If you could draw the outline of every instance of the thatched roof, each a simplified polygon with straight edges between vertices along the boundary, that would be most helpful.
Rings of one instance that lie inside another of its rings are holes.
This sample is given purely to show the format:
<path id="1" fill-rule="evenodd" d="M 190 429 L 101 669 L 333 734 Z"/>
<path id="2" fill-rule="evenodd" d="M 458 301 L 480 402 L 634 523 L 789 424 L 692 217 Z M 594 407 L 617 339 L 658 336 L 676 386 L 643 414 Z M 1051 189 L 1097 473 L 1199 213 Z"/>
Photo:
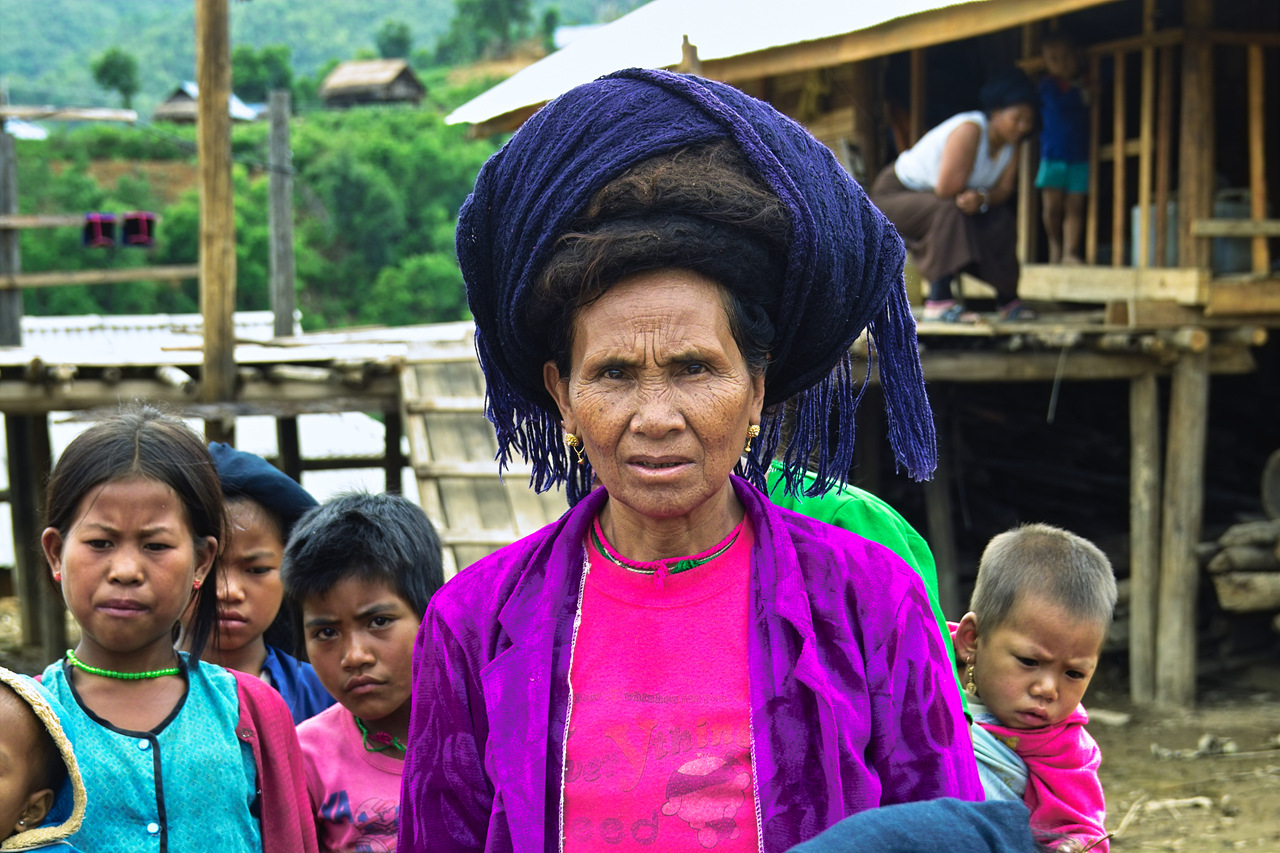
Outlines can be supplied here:
<path id="1" fill-rule="evenodd" d="M 194 123 L 197 119 L 198 87 L 195 82 L 187 81 L 177 88 L 171 96 L 158 106 L 153 115 L 153 120 Z M 233 92 L 228 99 L 229 114 L 234 121 L 255 121 L 259 116 L 258 111 L 242 102 Z"/>
<path id="2" fill-rule="evenodd" d="M 425 93 L 425 88 L 404 59 L 382 59 L 346 61 L 334 68 L 324 80 L 320 90 L 323 99 L 386 90 L 394 84 L 406 85 L 420 96 Z"/>

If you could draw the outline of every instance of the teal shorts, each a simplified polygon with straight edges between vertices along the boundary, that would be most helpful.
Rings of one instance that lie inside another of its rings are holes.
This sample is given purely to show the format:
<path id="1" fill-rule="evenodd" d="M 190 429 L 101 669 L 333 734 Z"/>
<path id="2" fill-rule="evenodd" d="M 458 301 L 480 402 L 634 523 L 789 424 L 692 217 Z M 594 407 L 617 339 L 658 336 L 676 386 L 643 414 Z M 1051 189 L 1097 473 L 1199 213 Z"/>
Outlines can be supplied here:
<path id="1" fill-rule="evenodd" d="M 1089 165 L 1087 161 L 1075 162 L 1041 159 L 1034 186 L 1041 189 L 1047 188 L 1063 190 L 1069 194 L 1087 194 L 1089 186 Z"/>

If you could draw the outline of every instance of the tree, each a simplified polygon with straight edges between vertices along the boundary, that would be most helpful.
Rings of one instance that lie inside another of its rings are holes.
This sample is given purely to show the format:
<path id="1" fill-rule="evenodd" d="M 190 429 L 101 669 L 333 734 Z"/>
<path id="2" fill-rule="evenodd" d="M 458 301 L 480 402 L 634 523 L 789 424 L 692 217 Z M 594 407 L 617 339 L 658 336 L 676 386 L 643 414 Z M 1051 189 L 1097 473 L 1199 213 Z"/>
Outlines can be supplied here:
<path id="1" fill-rule="evenodd" d="M 396 58 L 407 58 L 411 51 L 413 39 L 408 24 L 401 21 L 387 19 L 381 26 L 375 36 L 375 42 L 380 56 L 385 59 Z"/>
<path id="2" fill-rule="evenodd" d="M 532 20 L 531 0 L 456 0 L 455 14 L 448 33 L 437 43 L 437 59 L 445 64 L 471 61 L 482 58 L 502 58 L 510 55 L 517 42 L 528 33 L 528 28 Z"/>
<path id="3" fill-rule="evenodd" d="M 102 88 L 120 93 L 124 108 L 130 109 L 133 95 L 137 93 L 140 87 L 136 60 L 133 55 L 118 47 L 112 47 L 92 62 L 91 69 L 95 82 Z"/>
<path id="4" fill-rule="evenodd" d="M 269 92 L 275 89 L 291 90 L 293 79 L 290 47 L 283 45 L 266 46 L 257 51 L 252 46 L 241 45 L 234 48 L 232 58 L 233 92 L 246 102 L 261 103 L 268 100 Z"/>

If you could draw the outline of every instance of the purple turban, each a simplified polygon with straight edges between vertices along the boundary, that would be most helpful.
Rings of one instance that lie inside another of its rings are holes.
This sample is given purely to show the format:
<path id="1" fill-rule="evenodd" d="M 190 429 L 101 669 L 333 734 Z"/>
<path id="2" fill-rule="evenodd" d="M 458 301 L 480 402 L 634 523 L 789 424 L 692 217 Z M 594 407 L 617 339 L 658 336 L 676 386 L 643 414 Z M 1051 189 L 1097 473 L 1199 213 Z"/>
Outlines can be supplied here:
<path id="1" fill-rule="evenodd" d="M 897 458 L 915 479 L 926 479 L 935 468 L 936 443 L 903 276 L 905 249 L 895 229 L 825 147 L 796 122 L 731 86 L 694 76 L 630 68 L 573 89 L 542 108 L 483 167 L 461 212 L 457 230 L 457 251 L 476 328 L 476 346 L 487 383 L 487 415 L 496 428 L 501 467 L 517 452 L 533 464 L 533 484 L 539 491 L 565 482 L 572 502 L 589 489 L 589 471 L 571 464 L 562 441 L 559 412 L 543 384 L 542 367 L 551 356 L 550 331 L 526 323 L 526 306 L 556 244 L 598 190 L 641 161 L 682 148 L 723 140 L 731 141 L 788 209 L 793 231 L 785 268 L 770 315 L 775 331 L 765 383 L 766 416 L 760 441 L 748 460 L 747 474 L 759 487 L 781 436 L 781 403 L 795 397 L 795 423 L 783 462 L 789 486 L 798 487 L 812 453 L 817 461 L 815 493 L 845 479 L 853 463 L 854 412 L 860 396 L 847 352 L 864 327 L 872 338 L 886 404 L 889 438 Z"/>

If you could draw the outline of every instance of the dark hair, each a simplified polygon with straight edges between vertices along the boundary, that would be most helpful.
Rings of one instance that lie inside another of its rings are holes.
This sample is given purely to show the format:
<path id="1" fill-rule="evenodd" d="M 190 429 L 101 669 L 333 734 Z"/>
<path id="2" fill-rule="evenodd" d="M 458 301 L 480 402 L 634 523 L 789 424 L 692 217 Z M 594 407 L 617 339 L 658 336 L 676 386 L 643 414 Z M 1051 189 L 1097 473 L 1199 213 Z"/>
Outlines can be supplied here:
<path id="1" fill-rule="evenodd" d="M 265 644 L 285 651 L 296 657 L 305 655 L 305 649 L 298 645 L 295 627 L 295 615 L 288 603 L 283 602 L 273 620 L 263 633 L 263 639 Z M 229 523 L 230 517 L 237 506 L 247 507 L 269 525 L 272 531 L 279 539 L 282 551 L 287 542 L 291 528 L 279 514 L 259 500 L 241 493 L 227 494 L 224 481 L 224 491 Z M 234 537 L 235 533 L 233 529 L 228 536 Z"/>
<path id="2" fill-rule="evenodd" d="M 549 328 L 553 358 L 562 376 L 569 373 L 573 321 L 580 310 L 601 297 L 613 284 L 632 274 L 663 268 L 684 268 L 703 274 L 721 286 L 730 330 L 753 375 L 764 374 L 775 332 L 768 313 L 785 272 L 791 228 L 786 207 L 755 173 L 737 147 L 726 140 L 709 144 L 683 148 L 647 159 L 605 184 L 558 242 L 556 251 L 542 272 L 526 316 L 534 328 Z"/>
<path id="3" fill-rule="evenodd" d="M 429 600 L 444 582 L 441 540 L 424 512 L 404 497 L 388 494 L 351 493 L 338 496 L 307 513 L 295 526 L 285 550 L 281 573 L 286 594 L 298 605 L 307 597 L 324 595 L 342 580 L 353 577 L 366 581 L 387 583 L 421 618 Z"/>
<path id="4" fill-rule="evenodd" d="M 1005 622 L 1020 598 L 1028 594 L 1039 594 L 1061 606 L 1075 618 L 1101 625 L 1106 630 L 1110 625 L 1117 596 L 1117 589 L 1113 569 L 1106 555 L 1093 543 L 1071 532 L 1046 524 L 1027 524 L 994 536 L 982 554 L 970 608 L 976 615 L 980 632 L 990 632 Z"/>
<path id="5" fill-rule="evenodd" d="M 65 541 L 83 499 L 96 487 L 114 481 L 140 477 L 164 484 L 175 492 L 183 507 L 187 523 L 195 540 L 213 537 L 217 542 L 214 567 L 226 541 L 226 516 L 218 476 L 203 440 L 184 423 L 152 406 L 141 403 L 95 424 L 74 439 L 63 451 L 50 477 L 45 499 L 46 526 L 57 529 Z M 187 645 L 192 666 L 197 666 L 207 642 L 216 629 L 217 583 L 204 583 L 196 596 L 196 610 L 187 631 Z"/>
<path id="6" fill-rule="evenodd" d="M 980 89 L 979 98 L 984 113 L 989 116 L 996 111 L 1016 105 L 1023 104 L 1029 105 L 1038 118 L 1040 99 L 1036 88 L 1022 69 L 1014 67 L 1001 71 L 988 80 Z"/>
<path id="7" fill-rule="evenodd" d="M 0 694 L 0 703 L 10 703 L 15 707 L 20 707 L 33 722 L 36 730 L 36 739 L 28 745 L 28 753 L 33 765 L 27 770 L 33 786 L 26 793 L 48 788 L 54 791 L 55 797 L 68 774 L 66 763 L 51 733 L 33 706 L 6 681 L 0 681 L 0 686 L 6 688 Z"/>

